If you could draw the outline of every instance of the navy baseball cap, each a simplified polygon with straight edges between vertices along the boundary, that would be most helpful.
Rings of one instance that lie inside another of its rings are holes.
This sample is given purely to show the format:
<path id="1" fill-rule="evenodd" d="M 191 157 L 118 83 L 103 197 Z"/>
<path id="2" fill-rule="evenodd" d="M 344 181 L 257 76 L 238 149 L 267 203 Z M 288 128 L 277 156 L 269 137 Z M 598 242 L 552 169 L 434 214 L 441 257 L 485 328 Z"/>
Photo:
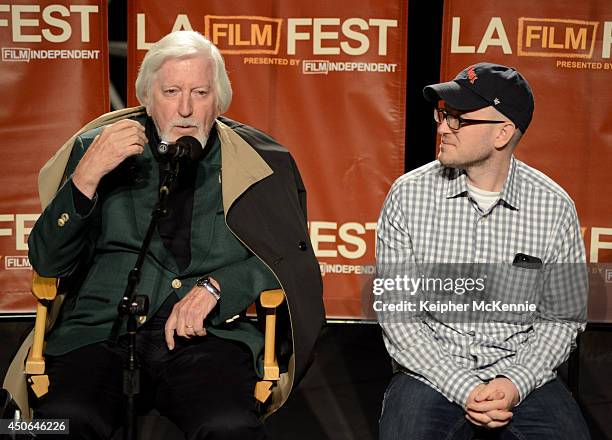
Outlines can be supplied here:
<path id="1" fill-rule="evenodd" d="M 534 109 L 534 97 L 528 82 L 516 69 L 498 64 L 483 62 L 468 67 L 459 73 L 452 81 L 426 86 L 423 90 L 424 97 L 429 101 L 436 103 L 440 100 L 444 100 L 449 106 L 462 111 L 471 111 L 490 106 L 495 108 L 509 119 L 524 133 L 531 122 Z"/>

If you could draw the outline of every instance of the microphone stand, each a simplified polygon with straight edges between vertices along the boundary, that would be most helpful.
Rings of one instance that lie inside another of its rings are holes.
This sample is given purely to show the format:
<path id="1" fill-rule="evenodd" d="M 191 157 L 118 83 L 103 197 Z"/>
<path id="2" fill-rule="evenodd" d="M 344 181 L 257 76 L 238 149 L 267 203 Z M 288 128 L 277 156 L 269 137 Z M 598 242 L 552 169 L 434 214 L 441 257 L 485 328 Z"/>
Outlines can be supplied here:
<path id="1" fill-rule="evenodd" d="M 167 202 L 179 170 L 179 160 L 173 160 L 168 162 L 160 162 L 160 170 L 162 177 L 158 197 L 158 201 L 152 212 L 150 223 L 138 255 L 135 265 L 128 275 L 128 280 L 124 294 L 117 308 L 118 314 L 114 322 L 109 338 L 109 343 L 114 346 L 117 342 L 120 330 L 127 316 L 128 354 L 128 358 L 124 366 L 123 375 L 123 392 L 126 397 L 125 423 L 123 440 L 136 440 L 137 434 L 135 400 L 140 391 L 140 373 L 136 350 L 137 317 L 146 316 L 148 310 L 149 300 L 147 295 L 137 295 L 137 288 L 140 281 L 142 267 L 154 233 L 160 220 L 167 212 Z"/>

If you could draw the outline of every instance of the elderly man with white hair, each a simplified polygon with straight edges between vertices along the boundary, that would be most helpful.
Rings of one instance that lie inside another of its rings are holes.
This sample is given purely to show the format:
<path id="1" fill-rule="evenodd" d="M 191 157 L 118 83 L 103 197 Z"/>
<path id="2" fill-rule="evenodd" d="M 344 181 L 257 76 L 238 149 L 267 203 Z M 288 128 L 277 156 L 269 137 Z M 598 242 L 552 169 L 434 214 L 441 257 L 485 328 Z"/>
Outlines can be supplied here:
<path id="1" fill-rule="evenodd" d="M 306 192 L 291 154 L 269 136 L 253 128 L 220 116 L 230 106 L 232 91 L 223 60 L 217 48 L 198 32 L 182 31 L 169 34 L 154 45 L 144 59 L 135 85 L 142 107 L 123 112 L 121 117 L 101 118 L 99 127 L 77 135 L 64 173 L 65 181 L 34 227 L 29 239 L 30 261 L 40 275 L 61 278 L 60 290 L 67 293 L 58 322 L 49 334 L 46 349 L 49 392 L 33 405 L 35 418 L 70 419 L 70 434 L 78 438 L 97 439 L 110 438 L 123 422 L 122 369 L 127 349 L 124 326 L 116 345 L 107 342 L 130 271 L 134 265 L 159 193 L 162 160 L 157 145 L 171 144 L 184 136 L 194 136 L 203 147 L 195 160 L 181 162 L 165 216 L 160 219 L 143 265 L 138 292 L 149 296 L 149 313 L 138 324 L 136 349 L 141 366 L 139 408 L 154 407 L 184 431 L 188 439 L 257 439 L 266 437 L 252 392 L 261 372 L 262 334 L 243 314 L 264 289 L 283 288 L 288 304 L 279 314 L 279 359 L 285 378 L 281 382 L 282 399 L 272 406 L 276 410 L 305 372 L 324 317 L 320 274 L 308 236 L 306 217 Z"/>

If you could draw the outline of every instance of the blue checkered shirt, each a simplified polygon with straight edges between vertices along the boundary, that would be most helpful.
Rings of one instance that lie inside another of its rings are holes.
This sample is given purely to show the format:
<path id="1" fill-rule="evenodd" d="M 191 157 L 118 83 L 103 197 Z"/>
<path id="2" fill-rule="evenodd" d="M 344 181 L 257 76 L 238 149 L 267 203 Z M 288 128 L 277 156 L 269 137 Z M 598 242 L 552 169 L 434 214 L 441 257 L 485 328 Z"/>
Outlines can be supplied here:
<path id="1" fill-rule="evenodd" d="M 485 213 L 469 195 L 464 171 L 445 167 L 435 161 L 402 176 L 395 181 L 385 201 L 377 226 L 377 276 L 384 277 L 394 267 L 432 263 L 499 263 L 511 267 L 516 254 L 520 253 L 539 258 L 542 262 L 545 282 L 537 297 L 537 319 L 516 324 L 504 322 L 444 322 L 443 318 L 427 315 L 409 322 L 387 322 L 379 316 L 385 344 L 396 368 L 430 385 L 452 401 L 463 407 L 470 392 L 478 385 L 499 376 L 507 377 L 517 386 L 521 401 L 531 392 L 554 378 L 559 365 L 565 361 L 574 347 L 577 334 L 584 329 L 586 317 L 587 282 L 584 245 L 574 204 L 564 190 L 544 174 L 512 157 L 508 175 L 497 202 Z M 507 293 L 515 302 L 525 299 L 515 283 L 507 287 Z M 568 264 L 579 267 L 579 271 L 563 269 Z"/>

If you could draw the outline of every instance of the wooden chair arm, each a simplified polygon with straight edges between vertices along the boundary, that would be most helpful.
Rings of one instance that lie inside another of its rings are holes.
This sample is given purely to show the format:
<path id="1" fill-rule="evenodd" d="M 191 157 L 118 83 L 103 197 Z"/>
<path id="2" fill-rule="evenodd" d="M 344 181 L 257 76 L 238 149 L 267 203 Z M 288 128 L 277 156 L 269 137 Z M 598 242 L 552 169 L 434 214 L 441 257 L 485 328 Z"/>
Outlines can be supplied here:
<path id="1" fill-rule="evenodd" d="M 26 361 L 25 370 L 26 374 L 31 375 L 42 375 L 45 371 L 45 362 L 43 354 L 47 314 L 49 302 L 54 300 L 57 295 L 57 278 L 48 278 L 39 276 L 36 272 L 33 272 L 33 277 L 31 290 L 33 295 L 37 298 L 36 318 L 34 327 L 33 342 Z"/>
<path id="2" fill-rule="evenodd" d="M 255 396 L 262 403 L 266 401 L 271 394 L 271 388 L 276 380 L 280 380 L 280 372 L 276 356 L 275 347 L 276 343 L 275 339 L 276 333 L 276 308 L 281 305 L 285 299 L 284 293 L 282 289 L 275 289 L 261 292 L 260 297 L 260 301 L 265 313 L 265 334 L 264 357 L 264 369 L 263 380 L 256 383 Z"/>

